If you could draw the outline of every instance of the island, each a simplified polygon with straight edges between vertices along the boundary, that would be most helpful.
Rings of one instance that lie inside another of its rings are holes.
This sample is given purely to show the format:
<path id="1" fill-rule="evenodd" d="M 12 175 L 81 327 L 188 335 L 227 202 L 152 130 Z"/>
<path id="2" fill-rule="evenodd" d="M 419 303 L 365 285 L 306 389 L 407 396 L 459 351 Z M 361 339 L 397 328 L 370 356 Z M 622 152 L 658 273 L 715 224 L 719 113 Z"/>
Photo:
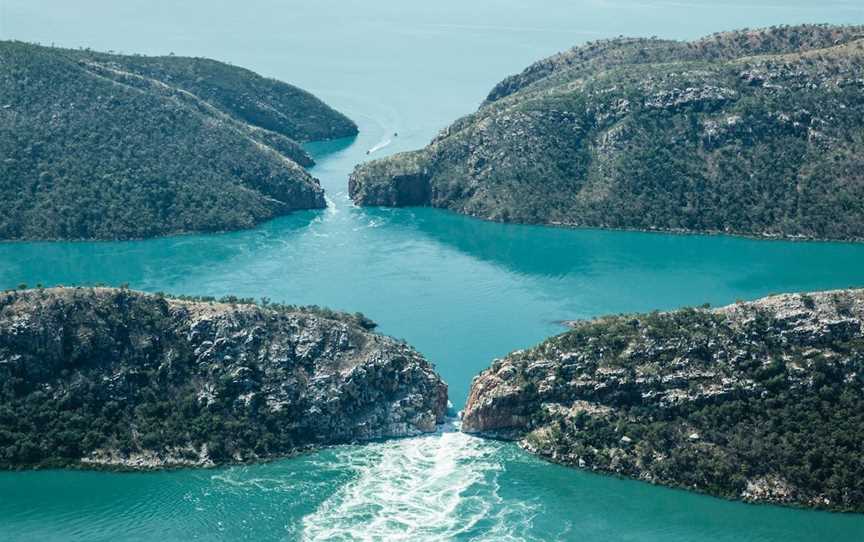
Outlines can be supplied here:
<path id="1" fill-rule="evenodd" d="M 314 164 L 300 143 L 355 136 L 357 125 L 309 93 L 292 86 L 237 67 L 204 58 L 134 56 L 47 47 L 20 42 L 0 41 L 0 197 L 4 206 L 0 218 L 0 240 L 134 239 L 189 232 L 208 232 L 241 229 L 296 210 L 326 207 L 321 184 L 302 167 Z"/>
<path id="2" fill-rule="evenodd" d="M 375 324 L 361 314 L 344 314 L 317 307 L 304 308 L 232 298 L 218 300 L 179 298 L 115 288 L 55 288 L 6 291 L 0 295 L 0 469 L 56 467 L 118 469 L 154 469 L 174 467 L 207 467 L 280 458 L 326 445 L 408 436 L 435 431 L 447 413 L 447 387 L 427 360 L 407 344 L 372 332 Z"/>
<path id="3" fill-rule="evenodd" d="M 597 228 L 721 233 L 770 238 L 864 240 L 864 26 L 805 25 L 720 33 L 688 43 L 661 39 L 619 38 L 589 43 L 540 61 L 496 85 L 478 111 L 460 119 L 441 132 L 426 148 L 358 165 L 350 177 L 350 195 L 357 204 L 373 206 L 432 206 L 495 221 Z"/>
<path id="4" fill-rule="evenodd" d="M 524 449 L 556 463 L 734 499 L 864 513 L 864 487 L 861 483 L 864 452 L 864 290 L 840 290 L 808 294 L 783 294 L 715 309 L 701 308 L 608 317 L 571 323 L 573 329 L 529 349 L 511 353 L 474 378 L 462 420 L 462 431 L 518 441 Z"/>

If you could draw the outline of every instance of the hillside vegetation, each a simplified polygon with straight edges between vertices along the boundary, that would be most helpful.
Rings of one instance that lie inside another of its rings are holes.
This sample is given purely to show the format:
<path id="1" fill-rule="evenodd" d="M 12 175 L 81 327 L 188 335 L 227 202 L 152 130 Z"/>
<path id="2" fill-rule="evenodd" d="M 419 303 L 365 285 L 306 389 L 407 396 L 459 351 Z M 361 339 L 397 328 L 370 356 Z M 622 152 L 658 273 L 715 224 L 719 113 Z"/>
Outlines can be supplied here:
<path id="1" fill-rule="evenodd" d="M 717 309 L 685 309 L 662 313 L 623 315 L 572 323 L 573 330 L 497 360 L 473 381 L 463 418 L 464 431 L 516 439 L 528 450 L 558 463 L 736 499 L 862 512 L 864 508 L 864 379 L 864 290 L 843 290 L 810 294 L 787 294 Z"/>
<path id="2" fill-rule="evenodd" d="M 323 192 L 317 181 L 302 168 L 313 163 L 299 142 L 350 136 L 358 132 L 354 123 L 305 91 L 227 64 L 200 58 L 126 56 L 45 47 L 17 42 L 0 42 L 0 193 L 4 212 L 0 214 L 0 239 L 126 239 L 196 231 L 218 231 L 250 227 L 262 221 L 294 210 L 325 207 Z"/>
<path id="3" fill-rule="evenodd" d="M 279 457 L 322 445 L 412 435 L 435 430 L 447 409 L 447 388 L 421 354 L 399 341 L 373 333 L 374 324 L 360 314 L 348 315 L 323 309 L 252 303 L 242 299 L 182 299 L 112 288 L 51 288 L 0 293 L 0 469 L 40 467 L 98 467 L 141 469 L 186 466 L 201 467 Z"/>
<path id="4" fill-rule="evenodd" d="M 430 205 L 492 220 L 574 226 L 694 232 L 721 232 L 754 236 L 864 240 L 864 28 L 812 25 L 721 33 L 693 42 L 623 38 L 586 44 L 537 63 L 498 84 L 478 111 L 447 127 L 427 148 L 359 165 L 350 179 L 351 197 L 362 205 Z"/>

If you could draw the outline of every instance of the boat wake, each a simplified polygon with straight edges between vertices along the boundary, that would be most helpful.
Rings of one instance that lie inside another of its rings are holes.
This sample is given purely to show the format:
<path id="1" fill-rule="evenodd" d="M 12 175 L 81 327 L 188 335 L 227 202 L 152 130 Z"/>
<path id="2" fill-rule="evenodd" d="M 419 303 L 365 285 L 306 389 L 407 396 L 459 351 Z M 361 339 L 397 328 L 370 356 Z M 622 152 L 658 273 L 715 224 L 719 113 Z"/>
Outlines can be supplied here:
<path id="1" fill-rule="evenodd" d="M 509 503 L 504 507 L 499 492 L 498 478 L 503 469 L 499 452 L 500 444 L 479 439 L 459 432 L 453 423 L 433 435 L 387 442 L 364 447 L 369 453 L 368 461 L 358 462 L 355 448 L 348 459 L 349 468 L 355 468 L 355 477 L 303 519 L 303 540 L 441 540 L 454 538 L 472 540 L 525 540 L 518 533 L 520 525 L 528 527 L 536 512 L 529 503 Z"/>
<path id="2" fill-rule="evenodd" d="M 392 143 L 392 139 L 387 138 L 381 141 L 372 147 L 367 151 L 367 154 L 371 154 L 376 152 L 388 146 Z"/>

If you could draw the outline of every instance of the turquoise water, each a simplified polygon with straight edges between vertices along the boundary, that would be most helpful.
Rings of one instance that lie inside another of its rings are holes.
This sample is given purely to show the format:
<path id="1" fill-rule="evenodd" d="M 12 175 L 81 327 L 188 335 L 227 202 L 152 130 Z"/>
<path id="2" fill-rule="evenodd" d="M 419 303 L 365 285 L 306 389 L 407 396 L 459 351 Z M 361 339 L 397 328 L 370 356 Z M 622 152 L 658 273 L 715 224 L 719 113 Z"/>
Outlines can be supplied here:
<path id="1" fill-rule="evenodd" d="M 861 2 L 677 2 L 549 1 L 544 9 L 516 0 L 432 3 L 315 1 L 304 5 L 282 2 L 188 2 L 95 1 L 85 4 L 35 0 L 0 0 L 0 37 L 148 53 L 174 53 L 222 58 L 304 86 L 354 118 L 362 128 L 358 139 L 308 145 L 318 162 L 313 171 L 327 189 L 330 206 L 325 211 L 294 214 L 246 232 L 121 243 L 0 243 L 0 288 L 26 284 L 128 284 L 142 290 L 207 295 L 232 294 L 366 312 L 388 334 L 407 339 L 437 364 L 457 408 L 463 404 L 471 378 L 494 358 L 563 330 L 559 321 L 614 312 L 662 309 L 708 302 L 717 305 L 777 292 L 864 285 L 864 244 L 770 242 L 733 238 L 559 229 L 493 224 L 430 209 L 357 209 L 347 199 L 346 175 L 361 160 L 423 145 L 451 120 L 474 109 L 494 83 L 536 59 L 581 41 L 623 33 L 688 38 L 727 28 L 808 21 L 864 22 Z M 337 448 L 271 464 L 217 470 L 137 474 L 78 472 L 0 473 L 0 540 L 351 540 L 355 539 L 468 540 L 864 540 L 864 517 L 744 505 L 553 466 L 530 457 L 511 445 L 484 441 L 448 430 L 428 437 Z"/>
<path id="2" fill-rule="evenodd" d="M 108 474 L 89 472 L 31 472 L 0 476 L 0 489 L 12 502 L 0 501 L 0 524 L 12 539 L 58 542 L 72 540 L 128 540 L 162 542 L 169 540 L 472 540 L 492 542 L 534 540 L 685 542 L 700 540 L 723 542 L 790 540 L 859 541 L 863 530 L 861 517 L 740 504 L 624 480 L 599 476 L 544 463 L 519 451 L 515 446 L 481 440 L 453 431 L 432 436 L 356 447 L 337 447 L 304 457 L 271 464 L 218 470 L 138 474 Z"/>

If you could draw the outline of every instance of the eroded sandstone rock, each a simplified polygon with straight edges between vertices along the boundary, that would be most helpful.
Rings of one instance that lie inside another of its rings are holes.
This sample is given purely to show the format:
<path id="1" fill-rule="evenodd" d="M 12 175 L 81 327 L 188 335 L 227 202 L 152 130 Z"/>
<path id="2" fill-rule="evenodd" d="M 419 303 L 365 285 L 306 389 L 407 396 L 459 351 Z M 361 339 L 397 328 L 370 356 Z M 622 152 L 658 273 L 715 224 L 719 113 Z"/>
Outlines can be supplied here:
<path id="1" fill-rule="evenodd" d="M 8 292 L 0 297 L 0 466 L 9 468 L 44 465 L 99 465 L 130 468 L 156 468 L 174 466 L 204 466 L 277 457 L 321 445 L 416 435 L 434 430 L 444 419 L 447 406 L 447 387 L 424 358 L 408 345 L 370 331 L 375 326 L 363 317 L 323 310 L 278 306 L 263 307 L 247 302 L 190 301 L 110 288 L 59 288 Z"/>
<path id="2" fill-rule="evenodd" d="M 860 485 L 861 459 L 864 455 L 864 290 L 841 290 L 821 293 L 780 295 L 717 309 L 687 309 L 663 313 L 617 316 L 572 323 L 573 330 L 499 360 L 474 379 L 461 423 L 465 432 L 518 440 L 529 451 L 556 462 L 732 498 L 859 511 L 864 510 L 864 486 Z"/>

